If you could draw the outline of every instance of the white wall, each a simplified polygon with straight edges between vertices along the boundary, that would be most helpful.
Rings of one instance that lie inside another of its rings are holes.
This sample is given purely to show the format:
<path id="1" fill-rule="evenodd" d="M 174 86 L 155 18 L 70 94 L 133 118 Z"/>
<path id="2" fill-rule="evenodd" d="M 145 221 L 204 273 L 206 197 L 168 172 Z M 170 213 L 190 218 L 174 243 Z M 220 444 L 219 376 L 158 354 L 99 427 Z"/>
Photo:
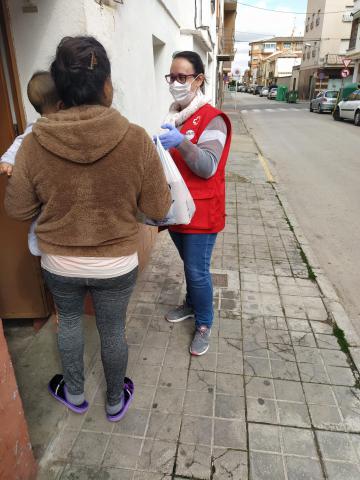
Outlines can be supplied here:
<path id="1" fill-rule="evenodd" d="M 112 78 L 115 91 L 114 106 L 132 121 L 141 125 L 151 134 L 157 132 L 172 100 L 163 75 L 169 72 L 172 56 L 175 51 L 188 49 L 198 51 L 209 70 L 207 74 L 209 82 L 206 88 L 208 94 L 215 99 L 216 55 L 215 51 L 213 62 L 209 61 L 206 45 L 197 39 L 197 35 L 180 33 L 185 29 L 194 30 L 194 0 L 130 0 L 114 8 L 106 7 L 101 8 L 94 0 L 37 0 L 38 13 L 24 14 L 21 9 L 23 0 L 13 0 L 9 2 L 13 35 L 22 92 L 28 121 L 34 120 L 36 114 L 26 98 L 26 85 L 33 72 L 38 69 L 48 69 L 60 39 L 67 35 L 78 35 L 87 34 L 94 35 L 106 48 L 110 58 L 112 67 Z M 202 24 L 210 27 L 213 40 L 216 41 L 216 17 L 210 13 L 210 2 L 203 0 L 203 11 Z M 205 30 L 200 33 L 205 38 L 209 37 Z"/>
<path id="2" fill-rule="evenodd" d="M 291 76 L 292 74 L 292 70 L 294 66 L 300 65 L 302 59 L 298 58 L 278 58 L 276 64 L 277 64 L 276 69 L 276 76 L 280 77 L 283 76 Z"/>
<path id="3" fill-rule="evenodd" d="M 155 1 L 147 2 L 136 0 L 119 5 L 116 9 L 108 8 L 101 10 L 93 0 L 85 0 L 88 33 L 95 36 L 103 43 L 109 54 L 112 66 L 112 78 L 115 90 L 114 105 L 130 120 L 143 126 L 151 134 L 158 131 L 167 112 L 171 99 L 164 75 L 169 72 L 173 51 L 179 50 L 180 44 L 179 28 L 175 22 L 166 12 L 160 2 Z M 156 69 L 154 67 L 154 41 L 157 46 L 157 54 Z"/>
<path id="4" fill-rule="evenodd" d="M 13 38 L 26 116 L 28 121 L 32 121 L 38 116 L 27 99 L 26 88 L 29 79 L 36 70 L 48 68 L 55 54 L 56 46 L 65 35 L 80 35 L 86 33 L 86 25 L 82 1 L 62 0 L 42 0 L 35 2 L 38 6 L 38 13 L 23 13 L 21 8 L 24 2 L 20 0 L 10 0 L 9 5 Z"/>
<path id="5" fill-rule="evenodd" d="M 304 52 L 315 50 L 316 52 L 315 58 L 310 55 L 310 59 L 305 58 L 302 62 L 302 69 L 310 68 L 317 66 L 323 62 L 327 54 L 344 54 L 344 43 L 341 41 L 350 38 L 351 22 L 343 22 L 343 12 L 348 12 L 352 10 L 346 7 L 351 6 L 353 2 L 348 0 L 308 0 L 308 4 L 307 9 L 308 13 L 305 20 L 305 26 L 309 15 L 312 20 L 312 12 L 316 13 L 314 20 L 314 27 L 304 34 Z M 317 13 L 320 8 L 322 14 L 319 16 L 320 22 L 318 26 L 316 24 Z M 305 44 L 311 44 L 311 47 L 306 47 Z M 336 14 L 327 12 L 341 12 Z"/>
<path id="6" fill-rule="evenodd" d="M 350 39 L 350 37 L 352 22 L 344 22 L 342 18 L 344 14 L 326 14 L 325 16 L 326 22 L 324 22 L 323 31 L 323 36 L 326 40 L 321 41 L 320 57 L 325 57 L 326 54 L 339 54 L 345 52 L 341 52 L 341 39 Z M 347 0 L 327 0 L 325 9 L 325 13 L 327 12 L 336 11 L 351 12 L 351 8 L 345 8 L 352 5 L 354 2 Z"/>

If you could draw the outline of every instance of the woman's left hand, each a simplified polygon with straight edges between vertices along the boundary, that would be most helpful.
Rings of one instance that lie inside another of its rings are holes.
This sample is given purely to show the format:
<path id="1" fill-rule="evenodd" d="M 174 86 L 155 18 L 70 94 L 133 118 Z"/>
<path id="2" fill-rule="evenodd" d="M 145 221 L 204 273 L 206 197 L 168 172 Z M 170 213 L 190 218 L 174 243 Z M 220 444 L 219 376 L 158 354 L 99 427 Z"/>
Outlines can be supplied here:
<path id="1" fill-rule="evenodd" d="M 159 136 L 159 139 L 164 148 L 167 150 L 171 148 L 177 147 L 181 144 L 185 137 L 183 134 L 181 134 L 177 128 L 171 124 L 165 124 L 161 126 L 162 127 L 160 128 L 169 130 L 169 131 Z"/>

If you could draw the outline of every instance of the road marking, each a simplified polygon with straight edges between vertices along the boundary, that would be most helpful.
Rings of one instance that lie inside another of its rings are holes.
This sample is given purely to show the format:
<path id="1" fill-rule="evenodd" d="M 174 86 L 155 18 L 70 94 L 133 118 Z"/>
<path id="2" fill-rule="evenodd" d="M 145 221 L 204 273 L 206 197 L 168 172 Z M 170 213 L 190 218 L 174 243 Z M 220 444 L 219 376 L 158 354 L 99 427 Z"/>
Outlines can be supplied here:
<path id="1" fill-rule="evenodd" d="M 263 168 L 268 182 L 271 183 L 276 183 L 274 178 L 271 172 L 268 161 L 266 159 L 261 153 L 258 153 L 258 157 Z"/>
<path id="2" fill-rule="evenodd" d="M 304 111 L 308 111 L 308 108 L 300 108 L 290 107 L 288 108 L 276 108 L 256 109 L 240 109 L 241 114 L 242 113 L 256 113 L 267 112 L 271 113 L 278 112 L 283 112 L 298 111 L 296 112 Z"/>

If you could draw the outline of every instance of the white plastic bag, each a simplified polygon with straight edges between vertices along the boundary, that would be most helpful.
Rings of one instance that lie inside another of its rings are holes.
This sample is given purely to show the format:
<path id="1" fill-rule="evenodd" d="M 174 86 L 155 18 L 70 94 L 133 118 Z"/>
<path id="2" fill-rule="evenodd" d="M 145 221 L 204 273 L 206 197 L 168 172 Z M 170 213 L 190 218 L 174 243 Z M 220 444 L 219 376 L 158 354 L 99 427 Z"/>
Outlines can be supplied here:
<path id="1" fill-rule="evenodd" d="M 145 222 L 147 225 L 160 226 L 178 225 L 189 224 L 195 212 L 195 204 L 191 195 L 182 177 L 169 152 L 164 149 L 158 137 L 156 144 L 157 149 L 171 193 L 172 199 L 172 204 L 168 213 L 164 219 L 160 221 L 156 221 L 151 219 L 146 218 Z"/>

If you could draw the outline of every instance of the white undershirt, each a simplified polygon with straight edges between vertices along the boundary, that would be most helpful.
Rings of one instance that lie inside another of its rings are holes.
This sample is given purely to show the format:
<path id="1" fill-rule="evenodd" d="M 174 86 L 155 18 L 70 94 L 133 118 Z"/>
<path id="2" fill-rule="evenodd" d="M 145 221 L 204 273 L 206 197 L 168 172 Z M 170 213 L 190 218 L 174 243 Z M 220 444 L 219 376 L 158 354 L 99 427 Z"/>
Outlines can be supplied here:
<path id="1" fill-rule="evenodd" d="M 138 254 L 136 253 L 129 256 L 115 257 L 76 257 L 52 255 L 43 254 L 41 258 L 41 264 L 44 269 L 54 274 L 67 277 L 92 278 L 112 278 L 124 275 L 130 272 L 138 266 Z"/>

